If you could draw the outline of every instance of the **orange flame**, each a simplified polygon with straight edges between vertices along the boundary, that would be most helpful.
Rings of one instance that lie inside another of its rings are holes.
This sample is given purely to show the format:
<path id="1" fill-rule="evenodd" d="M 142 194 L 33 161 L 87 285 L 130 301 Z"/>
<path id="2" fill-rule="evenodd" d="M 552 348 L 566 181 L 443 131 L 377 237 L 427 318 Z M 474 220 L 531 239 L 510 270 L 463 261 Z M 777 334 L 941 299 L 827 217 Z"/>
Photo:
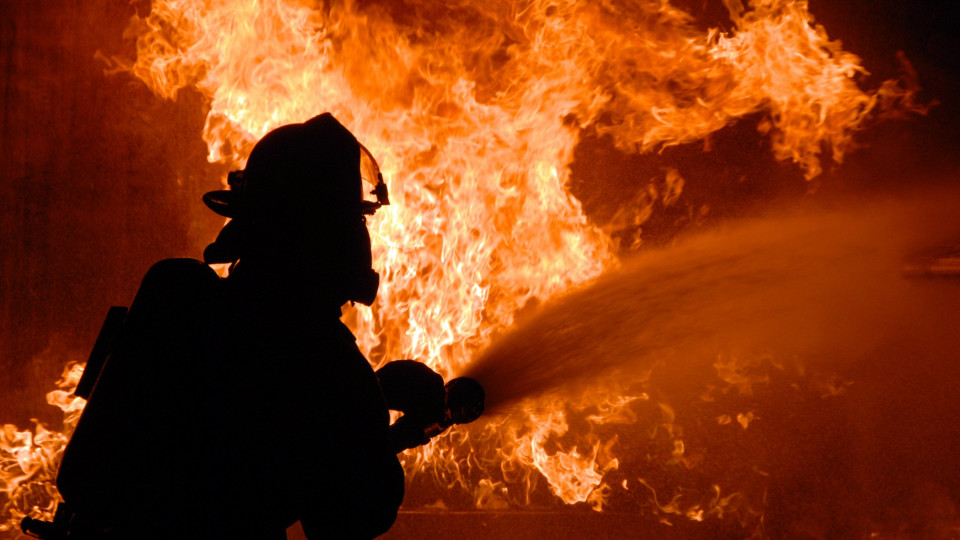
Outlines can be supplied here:
<path id="1" fill-rule="evenodd" d="M 838 163 L 851 146 L 852 136 L 878 108 L 878 93 L 860 90 L 855 78 L 865 73 L 857 58 L 829 40 L 800 0 L 725 0 L 735 27 L 732 33 L 698 30 L 690 15 L 662 0 L 625 3 L 561 0 L 431 6 L 422 2 L 359 6 L 351 1 L 323 6 L 304 0 L 155 0 L 150 15 L 132 20 L 127 34 L 137 40 L 137 60 L 122 65 L 165 99 L 184 91 L 200 92 L 210 107 L 203 133 L 211 160 L 239 168 L 254 142 L 272 128 L 330 110 L 377 156 L 395 201 L 371 220 L 375 265 L 383 279 L 376 305 L 347 313 L 362 349 L 374 364 L 398 358 L 417 358 L 448 377 L 461 372 L 474 355 L 514 323 L 516 312 L 585 283 L 618 264 L 610 237 L 587 220 L 578 201 L 566 191 L 573 151 L 584 128 L 608 134 L 625 150 L 643 152 L 702 139 L 748 114 L 763 113 L 776 157 L 796 162 L 809 179 L 821 173 L 824 147 Z M 636 421 L 635 404 L 650 401 L 654 439 L 662 441 L 664 462 L 692 464 L 669 407 L 641 393 L 601 393 L 561 407 L 542 402 L 526 412 L 469 429 L 455 429 L 424 449 L 403 456 L 409 472 L 429 467 L 440 484 L 466 487 L 482 508 L 529 502 L 537 477 L 545 478 L 553 493 L 567 503 L 589 501 L 596 509 L 603 505 L 604 475 L 618 466 L 615 438 L 598 432 L 605 422 Z M 681 508 L 676 498 L 659 509 L 696 519 L 721 514 L 731 498 L 714 485 L 710 502 Z M 4 453 L 33 452 L 28 433 L 4 430 Z M 597 432 L 571 434 L 567 410 L 580 410 Z M 884 86 L 884 101 L 911 103 L 907 92 L 893 83 Z M 733 413 L 742 428 L 759 419 L 750 412 Z M 673 172 L 671 198 L 679 196 L 684 180 Z M 748 386 L 758 381 L 729 380 L 732 385 Z M 520 486 L 519 493 L 509 493 L 505 486 Z"/>
<path id="2" fill-rule="evenodd" d="M 38 422 L 33 433 L 27 430 L 21 431 L 11 424 L 0 425 L 0 495 L 5 495 L 2 499 L 0 533 L 5 533 L 19 529 L 19 523 L 25 517 L 51 519 L 60 498 L 55 485 L 55 480 L 61 456 L 86 401 L 73 395 L 73 391 L 79 381 L 83 371 L 83 365 L 71 362 L 66 365 L 60 379 L 56 382 L 59 389 L 47 393 L 47 402 L 61 409 L 65 415 L 63 432 L 52 431 Z"/>

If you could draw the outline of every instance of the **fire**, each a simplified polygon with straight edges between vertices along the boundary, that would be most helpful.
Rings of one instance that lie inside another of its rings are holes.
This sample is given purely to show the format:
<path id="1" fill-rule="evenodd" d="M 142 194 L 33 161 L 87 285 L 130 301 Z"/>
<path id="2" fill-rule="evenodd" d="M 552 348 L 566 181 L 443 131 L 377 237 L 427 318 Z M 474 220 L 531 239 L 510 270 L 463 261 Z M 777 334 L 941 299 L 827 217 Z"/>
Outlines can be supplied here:
<path id="1" fill-rule="evenodd" d="M 11 424 L 0 426 L 0 491 L 4 496 L 0 510 L 4 519 L 0 524 L 0 533 L 17 529 L 20 521 L 26 516 L 52 518 L 59 496 L 54 483 L 62 452 L 85 404 L 85 400 L 73 395 L 73 391 L 79 381 L 83 371 L 83 365 L 70 361 L 65 367 L 55 390 L 47 393 L 47 402 L 61 409 L 65 413 L 63 432 L 52 431 L 38 422 L 33 433 L 28 430 L 21 431 Z"/>
<path id="2" fill-rule="evenodd" d="M 619 264 L 611 237 L 586 218 L 577 200 L 567 192 L 573 153 L 583 129 L 610 135 L 623 150 L 646 152 L 702 139 L 747 115 L 762 114 L 777 158 L 794 161 L 809 179 L 821 173 L 826 158 L 839 162 L 851 146 L 853 134 L 885 108 L 912 108 L 911 88 L 890 82 L 877 91 L 862 91 L 856 79 L 865 73 L 857 58 L 830 40 L 800 0 L 725 0 L 734 30 L 699 30 L 690 15 L 662 0 L 631 2 L 537 1 L 445 5 L 342 2 L 323 5 L 304 0 L 155 0 L 148 16 L 132 19 L 127 35 L 137 43 L 136 61 L 114 60 L 165 99 L 184 91 L 201 93 L 210 107 L 203 133 L 211 161 L 239 168 L 254 142 L 272 128 L 330 110 L 378 158 L 394 199 L 370 221 L 374 258 L 383 282 L 376 305 L 346 313 L 361 347 L 374 364 L 403 357 L 421 360 L 448 378 L 462 372 L 478 352 L 513 325 L 517 312 L 587 283 Z M 645 412 L 654 459 L 691 468 L 697 461 L 667 405 L 635 388 L 525 404 L 527 409 L 470 429 L 455 430 L 427 447 L 403 456 L 408 472 L 429 471 L 440 486 L 466 489 L 482 508 L 529 503 L 540 478 L 565 503 L 587 502 L 599 509 L 610 486 L 655 485 L 641 478 L 616 478 L 618 441 L 605 427 L 637 420 L 637 407 Z M 722 515 L 740 496 L 710 484 L 698 495 L 705 501 L 683 505 L 680 492 L 668 503 L 654 502 L 661 512 L 697 519 Z M 4 456 L 20 456 L 43 447 L 39 428 L 31 444 L 29 432 L 4 431 Z M 745 430 L 764 418 L 750 411 L 728 411 L 717 425 Z M 684 182 L 675 172 L 670 178 L 677 198 Z M 728 380 L 739 387 L 763 381 Z M 730 364 L 717 361 L 721 377 Z M 26 476 L 35 466 L 20 464 Z"/>

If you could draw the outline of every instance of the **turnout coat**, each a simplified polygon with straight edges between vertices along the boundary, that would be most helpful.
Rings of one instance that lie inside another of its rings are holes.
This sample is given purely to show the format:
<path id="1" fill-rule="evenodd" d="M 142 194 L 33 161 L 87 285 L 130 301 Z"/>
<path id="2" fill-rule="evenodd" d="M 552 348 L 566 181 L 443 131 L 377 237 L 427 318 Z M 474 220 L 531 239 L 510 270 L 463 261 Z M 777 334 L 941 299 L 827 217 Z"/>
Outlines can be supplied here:
<path id="1" fill-rule="evenodd" d="M 389 444 L 387 409 L 375 374 L 340 319 L 339 308 L 327 309 L 312 302 L 309 294 L 281 293 L 245 280 L 242 273 L 223 279 L 198 260 L 173 258 L 155 264 L 143 280 L 65 453 L 58 477 L 58 489 L 75 514 L 74 527 L 118 538 L 284 538 L 284 529 L 300 519 L 309 538 L 372 537 L 388 530 L 403 496 L 403 472 Z"/>

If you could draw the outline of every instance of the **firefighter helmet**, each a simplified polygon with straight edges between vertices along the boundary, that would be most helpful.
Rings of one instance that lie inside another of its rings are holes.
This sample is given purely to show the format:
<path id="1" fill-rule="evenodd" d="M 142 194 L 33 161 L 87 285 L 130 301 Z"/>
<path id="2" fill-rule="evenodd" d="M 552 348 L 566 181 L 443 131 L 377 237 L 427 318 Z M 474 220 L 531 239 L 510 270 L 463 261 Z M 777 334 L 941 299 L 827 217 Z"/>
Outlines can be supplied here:
<path id="1" fill-rule="evenodd" d="M 232 263 L 249 256 L 292 256 L 309 254 L 319 245 L 332 276 L 349 292 L 346 299 L 370 305 L 375 297 L 379 278 L 371 267 L 370 239 L 365 224 L 365 216 L 372 214 L 381 206 L 389 203 L 387 189 L 376 161 L 367 149 L 328 112 L 304 122 L 282 126 L 268 133 L 253 147 L 244 170 L 231 172 L 228 177 L 229 189 L 206 193 L 202 199 L 214 212 L 232 219 L 203 254 L 207 263 Z M 364 182 L 370 183 L 375 200 L 364 200 Z"/>
<path id="2" fill-rule="evenodd" d="M 357 139 L 328 112 L 301 123 L 282 126 L 266 134 L 254 147 L 243 170 L 231 172 L 228 177 L 229 190 L 220 190 L 206 193 L 202 199 L 215 213 L 232 218 L 268 219 L 306 211 L 311 215 L 336 219 L 373 214 L 380 206 L 389 204 L 387 189 L 375 158 Z M 372 186 L 376 201 L 364 200 L 363 187 L 364 182 Z"/>

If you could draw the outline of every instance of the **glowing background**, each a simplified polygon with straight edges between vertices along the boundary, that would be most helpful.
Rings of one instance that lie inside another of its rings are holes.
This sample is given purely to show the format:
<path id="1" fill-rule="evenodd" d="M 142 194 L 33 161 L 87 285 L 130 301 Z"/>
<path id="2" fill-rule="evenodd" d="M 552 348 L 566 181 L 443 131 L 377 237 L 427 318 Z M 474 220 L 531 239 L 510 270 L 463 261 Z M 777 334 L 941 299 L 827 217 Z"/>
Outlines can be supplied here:
<path id="1" fill-rule="evenodd" d="M 58 421 L 40 399 L 67 359 L 83 356 L 108 304 L 127 304 L 141 274 L 152 261 L 165 256 L 196 255 L 220 224 L 198 206 L 199 193 L 213 188 L 225 167 L 205 164 L 206 147 L 198 137 L 204 123 L 204 103 L 194 92 L 181 92 L 177 104 L 159 101 L 125 75 L 103 77 L 103 62 L 93 59 L 96 49 L 111 55 L 126 48 L 120 38 L 130 10 L 114 4 L 34 7 L 13 2 L 16 16 L 4 22 L 5 77 L 3 195 L 4 267 L 2 356 L 9 387 L 3 398 L 4 421 L 27 427 L 32 416 L 54 424 Z M 532 176 L 560 182 L 569 176 L 562 166 L 570 161 L 570 191 L 579 198 L 593 223 L 574 225 L 589 230 L 605 224 L 624 248 L 636 239 L 637 217 L 651 203 L 650 184 L 668 195 L 678 175 L 686 181 L 677 205 L 655 208 L 655 215 L 644 225 L 643 240 L 665 242 L 679 229 L 744 212 L 759 201 L 779 196 L 794 200 L 807 188 L 800 170 L 770 159 L 764 138 L 754 135 L 754 117 L 718 133 L 705 154 L 702 142 L 642 156 L 615 150 L 611 140 L 589 132 L 581 134 L 555 119 L 545 131 L 568 139 L 561 148 L 532 148 L 529 160 L 496 154 L 502 149 L 514 150 L 519 144 L 508 140 L 480 164 L 496 168 L 502 162 L 525 168 L 525 175 L 506 175 L 507 184 Z M 954 161 L 935 149 L 949 147 L 956 131 L 943 118 L 950 118 L 950 68 L 934 30 L 943 22 L 917 15 L 919 28 L 903 35 L 924 38 L 921 46 L 895 32 L 863 39 L 865 48 L 845 47 L 863 55 L 877 48 L 874 88 L 897 68 L 889 41 L 900 41 L 945 106 L 929 120 L 917 120 L 913 126 L 876 127 L 873 150 L 817 182 L 824 185 L 814 198 L 839 198 L 836 192 L 859 193 L 901 183 L 930 183 L 930 170 L 955 172 Z M 505 126 L 495 110 L 476 105 L 475 109 L 444 108 L 439 116 L 459 114 L 475 124 L 456 125 L 475 153 L 486 136 L 475 130 L 495 126 L 522 133 L 526 126 Z M 386 350 L 438 363 L 443 355 L 457 360 L 471 344 L 459 342 L 448 351 L 402 331 Z M 396 150 L 384 150 L 381 160 L 397 178 L 391 186 L 400 195 L 430 180 L 430 166 L 403 161 Z M 431 140 L 403 121 L 406 102 L 394 106 L 398 116 L 385 123 L 404 144 L 419 145 Z M 581 262 L 561 262 L 561 268 L 587 267 L 584 276 L 561 274 L 566 281 L 547 285 L 558 291 L 589 276 L 604 257 L 588 250 Z M 364 128 L 362 119 L 354 128 L 369 147 L 389 149 L 390 130 Z M 378 49 L 384 42 L 397 43 L 383 25 L 370 24 L 356 42 Z M 493 311 L 506 325 L 527 298 L 514 292 Z M 446 273 L 442 289 L 468 295 L 472 277 Z M 395 71 L 378 67 L 355 75 L 391 85 Z M 481 211 L 462 222 L 468 225 L 497 218 Z M 521 240 L 536 238 L 536 222 L 515 234 Z M 372 99 L 377 86 L 357 89 L 359 103 Z M 410 244 L 427 251 L 443 249 L 422 238 Z M 851 25 L 834 29 L 825 23 L 831 36 L 845 39 Z M 442 157 L 457 159 L 475 154 L 445 148 Z M 725 20 L 712 8 L 702 10 L 702 20 Z M 36 29 L 50 25 L 60 30 L 54 39 Z M 362 118 L 365 112 L 344 106 L 342 114 Z M 884 25 L 861 24 L 859 36 Z M 427 328 L 422 335 L 443 335 L 445 328 Z M 420 322 L 451 320 L 425 313 Z M 444 219 L 426 209 L 419 219 Z M 579 203 L 569 200 L 559 211 L 570 212 Z M 403 179 L 404 170 L 418 170 L 421 176 Z M 523 141 L 542 142 L 547 138 L 534 133 Z M 468 185 L 462 192 L 475 197 L 478 190 Z M 529 250 L 517 245 L 513 251 L 520 257 Z M 406 278 L 420 284 L 421 272 Z M 935 432 L 939 422 L 922 423 Z M 896 174 L 897 169 L 910 171 L 917 176 Z M 576 246 L 565 252 L 584 255 Z M 427 146 L 421 154 L 434 159 Z M 409 257 L 422 262 L 421 252 Z M 880 17 L 874 8 L 867 17 Z"/>

